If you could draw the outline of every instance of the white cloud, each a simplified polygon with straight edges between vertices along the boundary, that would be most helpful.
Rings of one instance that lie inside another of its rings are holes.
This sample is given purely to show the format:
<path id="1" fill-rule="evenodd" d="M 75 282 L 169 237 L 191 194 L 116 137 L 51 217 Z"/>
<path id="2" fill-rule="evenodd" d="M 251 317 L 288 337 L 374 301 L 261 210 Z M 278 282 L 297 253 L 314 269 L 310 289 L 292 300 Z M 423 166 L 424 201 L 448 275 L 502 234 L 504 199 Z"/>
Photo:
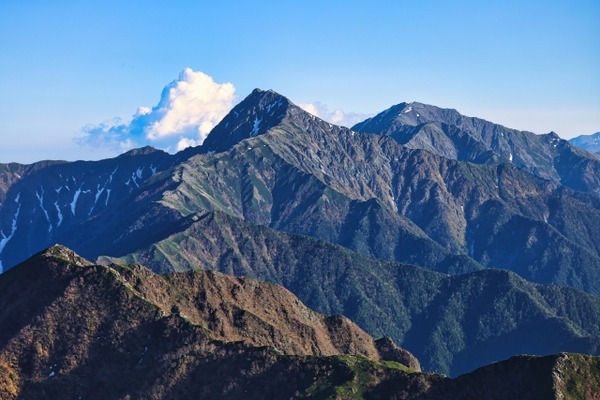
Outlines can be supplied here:
<path id="1" fill-rule="evenodd" d="M 176 151 L 180 151 L 188 147 L 190 147 L 197 146 L 201 144 L 200 141 L 198 141 L 193 139 L 182 137 L 184 138 L 180 138 L 179 142 L 177 144 Z"/>
<path id="2" fill-rule="evenodd" d="M 329 110 L 326 105 L 320 102 L 314 102 L 312 103 L 306 103 L 300 104 L 300 107 L 306 111 L 326 121 L 336 125 L 351 127 L 357 123 L 362 121 L 373 115 L 367 114 L 351 112 L 345 112 L 339 108 L 332 111 Z"/>
<path id="3" fill-rule="evenodd" d="M 78 141 L 87 145 L 109 147 L 115 150 L 122 151 L 150 144 L 159 147 L 169 149 L 175 148 L 179 149 L 202 143 L 210 131 L 233 107 L 236 98 L 234 85 L 230 83 L 216 83 L 208 74 L 187 68 L 180 73 L 178 79 L 170 83 L 163 89 L 160 100 L 157 105 L 151 108 L 143 106 L 139 107 L 128 123 L 122 123 L 118 120 L 85 127 Z"/>
<path id="4" fill-rule="evenodd" d="M 180 75 L 178 80 L 171 83 L 164 89 L 159 103 L 149 114 L 154 114 L 155 119 L 151 124 L 147 132 L 147 139 L 154 140 L 169 136 L 193 133 L 198 134 L 199 140 L 203 141 L 212 128 L 231 110 L 235 96 L 235 88 L 231 83 L 217 84 L 209 75 L 186 68 Z"/>

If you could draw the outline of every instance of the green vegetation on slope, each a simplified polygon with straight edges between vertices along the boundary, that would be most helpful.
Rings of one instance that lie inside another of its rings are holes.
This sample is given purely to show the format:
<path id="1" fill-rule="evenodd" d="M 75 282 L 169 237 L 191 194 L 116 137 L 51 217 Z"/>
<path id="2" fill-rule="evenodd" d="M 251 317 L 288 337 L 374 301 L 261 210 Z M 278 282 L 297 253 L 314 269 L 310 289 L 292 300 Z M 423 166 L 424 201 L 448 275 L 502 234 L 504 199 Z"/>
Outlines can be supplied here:
<path id="1" fill-rule="evenodd" d="M 493 361 L 524 353 L 544 354 L 569 351 L 597 354 L 600 349 L 600 299 L 573 289 L 532 284 L 507 271 L 485 270 L 458 276 L 448 276 L 417 267 L 366 258 L 341 247 L 307 237 L 282 233 L 219 213 L 202 213 L 197 216 L 197 221 L 185 230 L 122 259 L 100 258 L 104 262 L 128 262 L 135 260 L 160 272 L 196 268 L 214 269 L 236 276 L 250 276 L 281 284 L 291 290 L 310 307 L 327 314 L 338 313 L 349 317 L 374 336 L 389 336 L 413 352 L 421 361 L 425 369 L 457 375 Z"/>

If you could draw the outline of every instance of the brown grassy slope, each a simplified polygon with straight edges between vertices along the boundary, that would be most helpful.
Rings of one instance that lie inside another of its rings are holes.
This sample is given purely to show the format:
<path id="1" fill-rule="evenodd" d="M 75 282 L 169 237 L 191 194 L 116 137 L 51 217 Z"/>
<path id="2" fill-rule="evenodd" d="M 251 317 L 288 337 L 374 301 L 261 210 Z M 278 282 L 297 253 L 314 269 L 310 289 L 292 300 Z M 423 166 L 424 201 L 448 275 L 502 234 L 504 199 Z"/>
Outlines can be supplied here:
<path id="1" fill-rule="evenodd" d="M 124 398 L 128 396 L 150 398 L 178 398 L 173 392 L 185 397 L 193 390 L 206 390 L 206 396 L 230 398 L 253 382 L 262 382 L 269 374 L 280 377 L 270 389 L 278 393 L 295 387 L 299 390 L 313 385 L 312 377 L 328 365 L 336 371 L 348 369 L 339 362 L 313 356 L 355 354 L 376 360 L 379 356 L 376 342 L 348 319 L 341 317 L 326 317 L 309 310 L 286 289 L 254 280 L 235 278 L 212 272 L 190 272 L 161 277 L 140 266 L 102 266 L 92 265 L 64 247 L 56 246 L 0 276 L 0 393 L 2 398 Z M 394 369 L 405 368 L 393 362 Z M 296 383 L 285 389 L 288 381 Z M 342 380 L 354 378 L 346 374 Z M 386 370 L 382 364 L 377 370 Z"/>

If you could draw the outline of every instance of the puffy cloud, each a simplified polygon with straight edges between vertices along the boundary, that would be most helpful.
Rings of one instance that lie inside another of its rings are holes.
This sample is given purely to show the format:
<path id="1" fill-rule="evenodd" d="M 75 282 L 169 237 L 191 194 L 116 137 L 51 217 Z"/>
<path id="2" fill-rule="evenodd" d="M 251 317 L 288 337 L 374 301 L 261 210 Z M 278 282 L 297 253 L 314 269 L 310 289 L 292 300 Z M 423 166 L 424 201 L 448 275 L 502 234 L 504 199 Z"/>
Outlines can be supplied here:
<path id="1" fill-rule="evenodd" d="M 115 150 L 122 151 L 148 144 L 170 150 L 174 148 L 178 150 L 187 147 L 201 144 L 211 130 L 233 107 L 236 98 L 234 85 L 230 83 L 217 84 L 208 74 L 187 68 L 179 74 L 179 78 L 166 86 L 163 90 L 158 104 L 152 108 L 143 106 L 139 107 L 127 124 L 117 120 L 89 126 L 82 128 L 82 135 L 77 141 L 88 145 L 109 147 Z"/>
<path id="2" fill-rule="evenodd" d="M 326 105 L 320 102 L 314 102 L 312 103 L 308 103 L 300 104 L 300 107 L 306 111 L 326 121 L 336 125 L 350 127 L 366 119 L 373 115 L 353 112 L 345 112 L 339 108 L 332 111 L 329 110 Z"/>
<path id="3" fill-rule="evenodd" d="M 200 141 L 199 141 L 183 137 L 185 138 L 181 138 L 177 144 L 176 151 L 180 151 L 188 147 L 190 147 L 197 146 L 201 144 Z"/>

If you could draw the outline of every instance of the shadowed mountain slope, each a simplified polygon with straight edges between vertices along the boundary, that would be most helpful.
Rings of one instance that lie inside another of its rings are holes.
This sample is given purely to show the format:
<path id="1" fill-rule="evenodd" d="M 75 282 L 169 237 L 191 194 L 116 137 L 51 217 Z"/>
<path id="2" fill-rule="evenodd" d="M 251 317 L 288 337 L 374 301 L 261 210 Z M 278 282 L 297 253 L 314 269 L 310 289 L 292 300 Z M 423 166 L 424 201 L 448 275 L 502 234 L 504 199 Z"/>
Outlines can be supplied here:
<path id="1" fill-rule="evenodd" d="M 425 369 L 457 375 L 493 361 L 524 353 L 533 354 L 548 354 L 564 351 L 571 351 L 596 354 L 600 351 L 600 298 L 571 289 L 532 284 L 507 271 L 484 270 L 454 277 L 409 265 L 373 260 L 328 243 L 303 236 L 281 233 L 263 226 L 258 226 L 219 212 L 203 213 L 192 215 L 186 229 L 133 254 L 118 259 L 101 257 L 99 262 L 140 263 L 160 272 L 203 268 L 213 269 L 237 276 L 249 276 L 280 284 L 288 288 L 309 306 L 321 312 L 345 314 L 374 336 L 388 335 L 414 353 L 422 362 Z"/>

